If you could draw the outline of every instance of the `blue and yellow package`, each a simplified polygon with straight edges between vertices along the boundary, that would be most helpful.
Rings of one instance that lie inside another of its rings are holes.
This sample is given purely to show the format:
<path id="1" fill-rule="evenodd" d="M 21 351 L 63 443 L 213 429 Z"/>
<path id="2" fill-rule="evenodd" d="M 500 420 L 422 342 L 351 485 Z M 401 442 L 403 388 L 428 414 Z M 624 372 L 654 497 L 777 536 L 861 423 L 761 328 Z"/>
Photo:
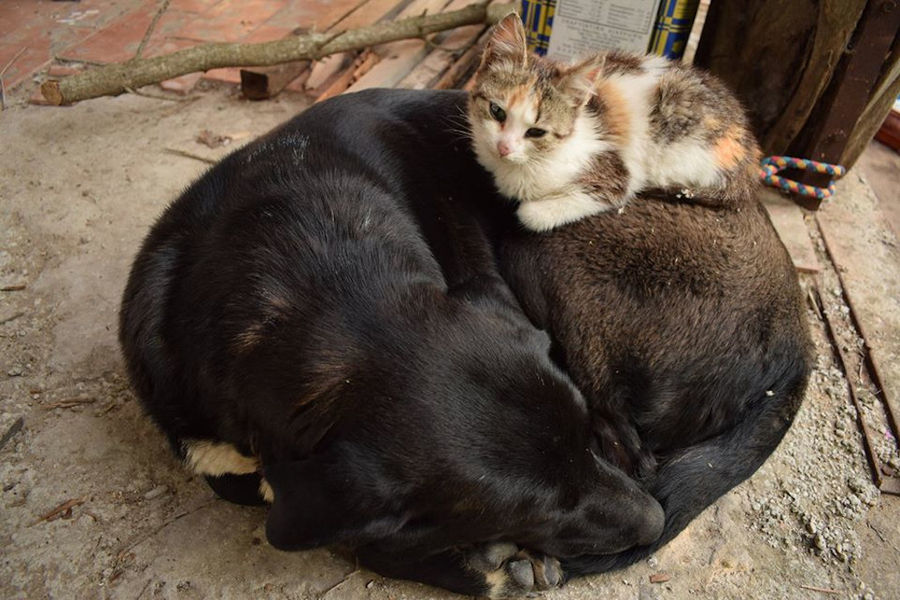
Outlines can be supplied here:
<path id="1" fill-rule="evenodd" d="M 549 41 L 557 0 L 522 0 L 522 8 L 521 13 L 529 49 L 542 56 L 546 54 L 549 45 Z"/>
<path id="2" fill-rule="evenodd" d="M 672 59 L 678 59 L 683 56 L 698 8 L 700 0 L 664 0 L 656 24 L 653 37 L 648 50 L 650 54 L 657 54 Z"/>
<path id="3" fill-rule="evenodd" d="M 563 11 L 569 20 L 557 26 L 577 27 L 581 32 L 561 31 L 557 37 L 565 35 L 567 39 L 573 35 L 578 39 L 575 43 L 559 44 L 560 40 L 554 41 L 554 51 L 563 59 L 573 59 L 575 54 L 611 48 L 616 48 L 661 55 L 671 59 L 679 59 L 683 55 L 700 0 L 644 0 L 638 3 L 626 0 L 521 0 L 521 13 L 529 49 L 541 55 L 546 55 L 549 49 L 555 17 Z"/>

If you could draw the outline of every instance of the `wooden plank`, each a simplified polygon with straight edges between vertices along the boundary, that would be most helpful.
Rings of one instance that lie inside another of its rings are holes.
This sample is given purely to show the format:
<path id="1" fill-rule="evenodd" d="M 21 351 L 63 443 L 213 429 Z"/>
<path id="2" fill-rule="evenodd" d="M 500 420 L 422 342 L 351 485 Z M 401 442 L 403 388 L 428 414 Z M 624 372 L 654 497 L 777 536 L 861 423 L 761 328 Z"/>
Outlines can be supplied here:
<path id="1" fill-rule="evenodd" d="M 437 35 L 433 40 L 436 46 L 423 60 L 398 83 L 397 87 L 412 89 L 424 89 L 430 87 L 455 61 L 466 53 L 486 29 L 483 25 L 473 25 L 456 29 L 452 31 Z M 456 10 L 462 8 L 471 3 L 471 0 L 455 0 L 447 6 L 445 10 Z"/>
<path id="2" fill-rule="evenodd" d="M 357 58 L 349 68 L 342 72 L 332 81 L 328 85 L 317 97 L 316 102 L 322 101 L 345 92 L 352 83 L 371 69 L 379 61 L 379 57 L 374 53 L 367 50 Z"/>
<path id="3" fill-rule="evenodd" d="M 292 81 L 296 79 L 308 69 L 311 61 L 295 61 L 269 67 L 249 67 L 241 69 L 240 73 L 241 83 L 241 90 L 244 97 L 253 100 L 260 100 L 273 97 L 279 93 Z M 331 30 L 334 26 L 364 5 L 367 0 L 339 0 L 335 2 L 330 2 L 315 12 L 315 18 L 310 14 L 308 19 L 301 22 L 286 24 L 296 28 L 287 37 L 307 33 L 314 27 L 322 27 L 326 31 Z"/>
<path id="4" fill-rule="evenodd" d="M 878 131 L 888 114 L 890 114 L 895 100 L 900 94 L 900 43 L 896 43 L 891 55 L 885 63 L 889 68 L 885 69 L 863 113 L 859 118 L 847 144 L 842 160 L 855 161 L 864 151 L 874 132 Z"/>
<path id="5" fill-rule="evenodd" d="M 860 118 L 871 98 L 885 64 L 884 60 L 889 54 L 900 27 L 900 10 L 893 1 L 876 0 L 867 5 L 856 27 L 850 45 L 839 63 L 827 88 L 803 128 L 788 150 L 788 154 L 851 168 L 859 155 L 846 153 L 848 145 L 861 125 Z M 827 186 L 830 176 L 811 172 L 789 173 L 785 176 L 805 184 L 822 187 Z M 816 210 L 822 201 L 815 198 L 806 198 L 803 206 Z M 863 124 L 867 129 L 868 140 L 874 135 L 875 127 Z"/>
<path id="6" fill-rule="evenodd" d="M 877 200 L 871 190 L 858 176 L 851 174 L 840 182 L 833 200 L 823 205 L 816 217 L 829 254 L 837 269 L 838 275 L 849 302 L 853 318 L 868 347 L 871 369 L 879 387 L 893 427 L 897 433 L 900 416 L 900 246 L 877 205 Z"/>
<path id="7" fill-rule="evenodd" d="M 240 84 L 242 95 L 246 98 L 252 100 L 262 100 L 274 97 L 278 94 L 290 83 L 308 71 L 309 61 L 296 61 L 270 67 L 244 68 L 240 70 Z"/>
<path id="8" fill-rule="evenodd" d="M 350 68 L 356 55 L 348 52 L 328 56 L 312 64 L 310 74 L 306 81 L 306 89 L 311 92 L 313 96 L 320 97 L 326 89 L 330 90 L 339 80 L 345 80 L 351 76 L 346 73 L 341 74 L 341 70 Z M 406 4 L 408 0 L 370 0 L 346 16 L 332 26 L 331 31 L 344 31 L 366 26 L 388 18 L 400 11 Z"/>
<path id="9" fill-rule="evenodd" d="M 695 63 L 723 79 L 737 94 L 748 109 L 755 132 L 766 154 L 783 154 L 800 131 L 827 85 L 866 4 L 866 0 L 812 0 L 801 2 L 784 2 L 780 0 L 747 0 L 743 2 L 711 2 L 695 58 Z"/>
<path id="10" fill-rule="evenodd" d="M 819 161 L 842 164 L 849 169 L 857 157 L 846 156 L 844 152 L 855 124 L 863 112 L 874 89 L 884 66 L 884 58 L 889 55 L 900 26 L 900 8 L 892 1 L 869 2 L 853 34 L 852 49 L 844 55 L 824 96 L 815 108 L 816 113 L 823 116 L 819 119 L 811 119 L 799 140 L 806 152 L 803 156 Z"/>
<path id="11" fill-rule="evenodd" d="M 406 40 L 392 43 L 389 52 L 368 72 L 351 85 L 346 91 L 351 93 L 365 89 L 379 87 L 393 87 L 427 55 L 428 51 L 426 43 L 422 40 Z M 376 53 L 381 54 L 377 49 Z"/>
<path id="12" fill-rule="evenodd" d="M 413 16 L 420 13 L 413 13 L 403 12 L 412 0 L 369 0 L 335 24 L 334 31 L 344 31 L 373 24 L 382 20 L 400 18 L 404 16 Z"/>
<path id="13" fill-rule="evenodd" d="M 760 195 L 760 199 L 768 214 L 769 218 L 786 248 L 796 269 L 801 272 L 814 273 L 820 272 L 821 268 L 804 219 L 803 210 L 794 202 L 774 190 L 765 188 Z"/>
<path id="14" fill-rule="evenodd" d="M 456 88 L 472 74 L 480 62 L 482 51 L 490 32 L 486 31 L 479 38 L 475 45 L 466 52 L 454 63 L 450 67 L 433 86 L 436 89 L 447 89 Z"/>
<path id="15" fill-rule="evenodd" d="M 823 0 L 818 8 L 818 15 L 812 49 L 803 68 L 803 74 L 796 90 L 792 90 L 792 95 L 782 115 L 767 133 L 763 140 L 763 145 L 770 154 L 783 153 L 801 130 L 821 95 L 845 49 L 867 0 Z"/>
<path id="16" fill-rule="evenodd" d="M 339 72 L 349 67 L 352 62 L 352 56 L 348 53 L 339 53 L 315 62 L 311 67 L 310 74 L 305 85 L 306 89 L 311 92 L 314 96 L 319 96 L 328 84 L 335 80 Z"/>
<path id="17" fill-rule="evenodd" d="M 425 40 L 403 40 L 375 47 L 373 51 L 382 58 L 370 71 L 362 76 L 348 88 L 347 92 L 354 92 L 373 87 L 393 87 L 421 61 L 428 53 L 428 48 Z M 449 0 L 414 0 L 401 11 L 397 18 L 405 18 L 419 15 L 426 12 L 431 13 L 443 12 Z"/>
<path id="18" fill-rule="evenodd" d="M 393 16 L 407 6 L 408 1 L 388 0 L 370 0 L 332 26 L 334 31 L 343 31 L 370 25 Z M 305 87 L 316 96 L 321 96 L 326 87 L 330 88 L 339 80 L 346 79 L 346 74 L 339 76 L 340 71 L 352 63 L 353 57 L 350 53 L 340 53 L 326 58 L 313 64 L 311 73 Z"/>

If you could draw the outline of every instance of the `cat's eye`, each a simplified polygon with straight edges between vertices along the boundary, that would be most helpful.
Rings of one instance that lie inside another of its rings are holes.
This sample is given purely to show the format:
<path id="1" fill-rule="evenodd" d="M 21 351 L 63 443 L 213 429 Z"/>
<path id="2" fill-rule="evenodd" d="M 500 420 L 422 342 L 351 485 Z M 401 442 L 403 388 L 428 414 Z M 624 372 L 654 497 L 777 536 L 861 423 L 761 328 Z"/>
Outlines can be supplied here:
<path id="1" fill-rule="evenodd" d="M 506 114 L 503 109 L 493 102 L 491 102 L 489 108 L 491 116 L 497 121 L 503 123 L 506 119 Z"/>
<path id="2" fill-rule="evenodd" d="M 525 133 L 525 138 L 540 138 L 544 136 L 548 131 L 538 128 L 529 128 Z"/>

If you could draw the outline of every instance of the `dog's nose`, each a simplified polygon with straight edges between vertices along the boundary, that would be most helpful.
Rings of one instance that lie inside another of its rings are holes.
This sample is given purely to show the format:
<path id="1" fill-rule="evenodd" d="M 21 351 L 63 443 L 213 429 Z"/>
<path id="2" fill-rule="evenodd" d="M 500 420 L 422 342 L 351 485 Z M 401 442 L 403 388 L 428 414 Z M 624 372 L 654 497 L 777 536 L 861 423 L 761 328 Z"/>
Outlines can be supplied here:
<path id="1" fill-rule="evenodd" d="M 498 152 L 501 157 L 504 157 L 508 155 L 512 152 L 512 148 L 510 144 L 506 141 L 500 141 L 497 145 Z"/>

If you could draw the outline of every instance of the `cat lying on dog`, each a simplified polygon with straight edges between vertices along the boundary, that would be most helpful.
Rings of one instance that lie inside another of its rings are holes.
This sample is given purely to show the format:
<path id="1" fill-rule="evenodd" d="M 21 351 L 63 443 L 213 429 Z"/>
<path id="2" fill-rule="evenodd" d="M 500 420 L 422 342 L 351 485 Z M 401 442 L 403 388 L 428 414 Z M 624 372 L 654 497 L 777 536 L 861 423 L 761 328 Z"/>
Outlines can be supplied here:
<path id="1" fill-rule="evenodd" d="M 272 501 L 265 528 L 272 546 L 293 550 L 340 543 L 354 548 L 365 564 L 386 575 L 415 579 L 465 593 L 497 596 L 555 586 L 563 578 L 556 557 L 615 553 L 656 540 L 665 518 L 658 503 L 622 472 L 602 460 L 582 395 L 548 357 L 549 338 L 531 325 L 499 276 L 478 214 L 461 210 L 465 203 L 499 206 L 464 137 L 450 132 L 445 116 L 461 108 L 462 95 L 376 91 L 342 97 L 316 106 L 214 166 L 171 205 L 153 227 L 135 260 L 122 302 L 119 333 L 128 371 L 140 400 L 180 457 L 224 498 L 239 502 Z"/>
<path id="2" fill-rule="evenodd" d="M 519 16 L 512 13 L 495 26 L 485 48 L 472 91 L 468 118 L 477 159 L 493 176 L 500 193 L 519 202 L 517 214 L 522 224 L 533 231 L 546 231 L 613 208 L 621 208 L 641 192 L 657 189 L 688 197 L 695 203 L 734 208 L 757 187 L 760 153 L 741 106 L 725 85 L 707 73 L 657 56 L 643 56 L 614 51 L 597 54 L 571 65 L 529 53 L 525 31 Z"/>

